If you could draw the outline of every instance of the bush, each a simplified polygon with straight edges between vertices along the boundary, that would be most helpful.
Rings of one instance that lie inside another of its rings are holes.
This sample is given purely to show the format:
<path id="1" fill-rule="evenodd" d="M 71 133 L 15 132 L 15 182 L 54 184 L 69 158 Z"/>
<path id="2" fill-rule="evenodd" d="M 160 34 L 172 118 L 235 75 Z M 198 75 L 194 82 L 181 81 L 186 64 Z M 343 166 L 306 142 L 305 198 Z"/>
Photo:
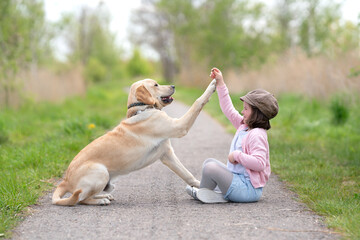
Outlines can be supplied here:
<path id="1" fill-rule="evenodd" d="M 142 57 L 139 50 L 135 49 L 132 57 L 129 61 L 127 67 L 128 73 L 129 73 L 131 77 L 143 76 L 147 76 L 151 74 L 152 71 L 149 62 L 143 58 Z"/>
<path id="2" fill-rule="evenodd" d="M 8 134 L 5 129 L 5 125 L 3 121 L 0 121 L 0 145 L 6 143 L 9 139 Z"/>
<path id="3" fill-rule="evenodd" d="M 0 130 L 0 145 L 6 143 L 9 139 L 9 138 L 6 132 L 1 129 Z"/>
<path id="4" fill-rule="evenodd" d="M 330 105 L 330 109 L 332 114 L 333 119 L 332 119 L 334 124 L 337 125 L 341 125 L 345 123 L 348 120 L 349 116 L 349 109 L 346 105 L 345 101 L 339 96 L 335 96 L 331 101 Z"/>
<path id="5" fill-rule="evenodd" d="M 96 83 L 98 83 L 105 80 L 107 76 L 107 72 L 106 68 L 98 59 L 94 58 L 90 58 L 86 66 L 85 71 L 85 77 L 88 81 Z"/>
<path id="6" fill-rule="evenodd" d="M 121 80 L 127 77 L 128 74 L 127 73 L 126 65 L 123 61 L 119 61 L 116 65 L 112 70 L 112 80 L 118 81 L 116 80 Z"/>

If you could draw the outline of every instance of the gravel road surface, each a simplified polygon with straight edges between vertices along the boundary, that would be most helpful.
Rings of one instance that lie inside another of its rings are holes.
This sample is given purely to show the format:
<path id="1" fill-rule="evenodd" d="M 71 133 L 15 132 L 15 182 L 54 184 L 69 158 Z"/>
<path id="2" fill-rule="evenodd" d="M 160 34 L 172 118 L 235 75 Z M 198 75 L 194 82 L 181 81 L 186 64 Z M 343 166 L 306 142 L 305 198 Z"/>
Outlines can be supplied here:
<path id="1" fill-rule="evenodd" d="M 91 206 L 79 205 L 72 207 L 64 207 L 51 205 L 51 193 L 46 194 L 36 206 L 32 206 L 30 215 L 16 228 L 13 234 L 13 239 L 108 239 L 259 239 L 338 239 L 339 235 L 334 234 L 323 225 L 322 219 L 296 200 L 296 195 L 286 189 L 273 173 L 263 192 L 261 200 L 256 203 L 240 204 L 236 203 L 214 204 L 204 204 L 193 199 L 185 193 L 186 184 L 176 175 L 160 162 L 158 162 L 146 168 L 120 177 L 115 183 L 116 187 L 113 193 L 115 200 L 108 206 Z M 211 118 L 206 113 L 202 112 L 187 136 L 180 139 L 173 139 L 172 143 L 176 154 L 186 167 L 193 173 L 196 178 L 200 179 L 202 162 L 207 158 L 212 157 L 225 162 L 232 137 L 221 125 Z M 175 102 L 164 109 L 170 116 L 179 117 L 187 111 L 188 107 L 180 103 Z"/>

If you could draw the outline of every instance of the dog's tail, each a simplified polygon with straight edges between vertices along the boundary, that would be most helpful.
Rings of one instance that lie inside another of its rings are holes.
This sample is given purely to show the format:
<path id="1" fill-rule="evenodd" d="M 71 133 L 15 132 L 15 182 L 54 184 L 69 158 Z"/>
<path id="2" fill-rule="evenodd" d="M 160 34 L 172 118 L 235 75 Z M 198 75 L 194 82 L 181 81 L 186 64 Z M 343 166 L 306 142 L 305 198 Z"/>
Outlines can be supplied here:
<path id="1" fill-rule="evenodd" d="M 52 197 L 52 204 L 59 205 L 67 206 L 71 206 L 75 205 L 78 201 L 79 199 L 79 195 L 82 191 L 81 189 L 77 190 L 68 198 L 61 199 L 68 191 L 66 185 L 67 185 L 66 182 L 62 181 L 56 189 Z"/>

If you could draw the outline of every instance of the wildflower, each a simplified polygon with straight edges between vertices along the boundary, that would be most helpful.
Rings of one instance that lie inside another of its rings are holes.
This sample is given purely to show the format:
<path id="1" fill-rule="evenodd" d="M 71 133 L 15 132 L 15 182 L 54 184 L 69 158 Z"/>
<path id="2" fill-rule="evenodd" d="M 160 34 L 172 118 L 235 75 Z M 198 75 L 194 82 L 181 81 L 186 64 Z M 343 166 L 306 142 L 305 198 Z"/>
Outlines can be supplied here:
<path id="1" fill-rule="evenodd" d="M 87 128 L 90 130 L 95 128 L 97 126 L 95 124 L 91 123 L 92 124 L 88 124 Z"/>

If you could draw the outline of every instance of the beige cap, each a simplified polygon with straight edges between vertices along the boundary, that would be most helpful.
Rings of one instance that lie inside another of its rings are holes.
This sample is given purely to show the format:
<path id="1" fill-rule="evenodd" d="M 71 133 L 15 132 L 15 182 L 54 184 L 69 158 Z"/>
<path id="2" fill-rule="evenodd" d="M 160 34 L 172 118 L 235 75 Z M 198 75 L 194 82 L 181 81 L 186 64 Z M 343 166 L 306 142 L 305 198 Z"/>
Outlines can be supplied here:
<path id="1" fill-rule="evenodd" d="M 270 119 L 274 118 L 277 114 L 279 109 L 278 103 L 276 99 L 273 94 L 270 93 L 265 90 L 261 89 L 257 89 L 252 91 L 251 91 L 244 96 L 239 98 L 241 99 L 240 100 L 244 101 L 253 106 L 257 107 L 264 115 Z"/>

